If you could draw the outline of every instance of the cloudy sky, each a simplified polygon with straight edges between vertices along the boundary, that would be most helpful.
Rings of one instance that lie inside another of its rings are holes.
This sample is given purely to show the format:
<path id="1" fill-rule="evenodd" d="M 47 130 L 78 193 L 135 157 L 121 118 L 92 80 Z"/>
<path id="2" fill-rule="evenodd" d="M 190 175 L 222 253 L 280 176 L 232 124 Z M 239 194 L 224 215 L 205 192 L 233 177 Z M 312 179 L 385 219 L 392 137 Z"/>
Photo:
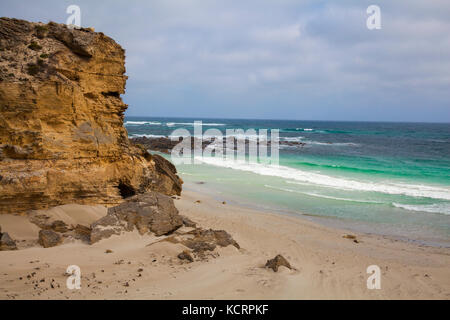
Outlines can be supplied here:
<path id="1" fill-rule="evenodd" d="M 283 119 L 450 122 L 450 0 L 376 0 L 332 1 L 310 0 L 262 0 L 250 1 L 220 0 L 101 1 L 29 0 L 1 0 L 0 15 L 44 22 L 53 21 L 65 23 L 68 16 L 66 9 L 68 5 L 75 4 L 81 7 L 81 23 L 83 27 L 92 27 L 112 37 L 126 49 L 128 84 L 124 99 L 129 105 L 128 115 L 233 118 L 264 118 Z M 367 30 L 367 7 L 373 3 L 381 8 L 381 30 Z"/>

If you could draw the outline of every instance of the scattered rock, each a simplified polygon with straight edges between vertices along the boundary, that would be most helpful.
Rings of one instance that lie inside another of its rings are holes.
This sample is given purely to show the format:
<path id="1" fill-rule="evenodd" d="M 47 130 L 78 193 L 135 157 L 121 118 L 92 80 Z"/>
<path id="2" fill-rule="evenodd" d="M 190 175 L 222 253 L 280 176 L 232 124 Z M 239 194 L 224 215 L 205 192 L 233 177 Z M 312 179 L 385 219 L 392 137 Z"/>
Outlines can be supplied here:
<path id="1" fill-rule="evenodd" d="M 185 216 L 181 215 L 183 216 L 181 216 L 184 226 L 189 227 L 196 228 L 196 223 L 194 222 L 190 219 Z"/>
<path id="2" fill-rule="evenodd" d="M 187 233 L 187 234 L 194 235 L 193 239 L 188 239 L 183 242 L 187 247 L 191 248 L 194 252 L 198 252 L 208 250 L 213 251 L 217 245 L 224 247 L 231 245 L 235 246 L 237 249 L 241 249 L 239 245 L 226 231 L 222 230 L 214 230 L 210 229 L 206 230 L 202 229 L 196 229 Z"/>
<path id="3" fill-rule="evenodd" d="M 190 249 L 195 253 L 202 254 L 206 251 L 211 251 L 215 250 L 217 246 L 224 247 L 231 245 L 235 246 L 237 249 L 241 249 L 239 245 L 227 232 L 223 230 L 219 230 L 205 229 L 197 228 L 197 229 L 187 232 L 182 235 L 175 237 L 170 237 L 163 240 L 168 241 L 174 243 L 180 243 L 184 245 Z"/>
<path id="4" fill-rule="evenodd" d="M 51 225 L 51 229 L 56 232 L 63 233 L 67 232 L 68 231 L 68 227 L 66 223 L 60 220 L 55 220 Z"/>
<path id="5" fill-rule="evenodd" d="M 104 252 L 107 254 L 113 253 L 113 251 L 109 249 L 108 249 Z"/>
<path id="6" fill-rule="evenodd" d="M 169 234 L 183 225 L 183 220 L 170 197 L 156 192 L 152 192 L 144 194 L 138 195 L 126 199 L 125 202 L 115 207 L 109 208 L 106 216 L 100 219 L 91 225 L 92 230 L 90 239 L 92 243 L 119 234 L 123 231 L 132 231 L 135 227 L 141 235 L 150 232 L 158 236 Z"/>
<path id="7" fill-rule="evenodd" d="M 53 247 L 58 245 L 63 242 L 62 241 L 62 237 L 57 233 L 51 230 L 40 230 L 39 233 L 39 241 L 38 239 L 39 244 L 45 248 Z"/>
<path id="8" fill-rule="evenodd" d="M 3 234 L 0 226 L 0 251 L 4 251 L 17 250 L 16 242 L 10 237 L 8 233 L 4 232 Z"/>
<path id="9" fill-rule="evenodd" d="M 355 235 L 347 234 L 346 234 L 342 237 L 348 239 L 353 240 L 354 243 L 360 243 L 360 241 L 358 241 Z"/>
<path id="10" fill-rule="evenodd" d="M 52 223 L 48 221 L 51 219 L 48 215 L 41 213 L 37 211 L 33 211 L 28 214 L 28 217 L 30 221 L 30 222 L 38 226 L 39 228 L 44 229 L 51 229 L 51 225 Z"/>
<path id="11" fill-rule="evenodd" d="M 281 255 L 277 255 L 275 258 L 271 259 L 266 262 L 265 267 L 268 268 L 272 269 L 274 272 L 278 272 L 278 268 L 281 266 L 284 266 L 288 268 L 289 269 L 293 269 L 288 261 Z"/>
<path id="12" fill-rule="evenodd" d="M 79 239 L 86 242 L 90 242 L 91 232 L 92 231 L 91 228 L 83 225 L 77 224 L 74 230 L 74 234 L 75 238 Z"/>
<path id="13" fill-rule="evenodd" d="M 195 203 L 201 203 L 201 200 L 196 200 Z"/>
<path id="14" fill-rule="evenodd" d="M 221 203 L 224 205 L 227 203 L 224 201 Z"/>
<path id="15" fill-rule="evenodd" d="M 181 260 L 188 260 L 189 262 L 193 262 L 194 260 L 189 251 L 185 250 L 184 251 L 179 254 L 178 253 L 178 258 Z"/>
<path id="16" fill-rule="evenodd" d="M 114 215 L 109 215 L 109 214 L 95 222 L 91 225 L 90 244 L 100 241 L 102 239 L 108 238 L 113 235 L 118 235 L 124 230 L 124 226 L 120 222 L 118 218 Z"/>
<path id="17" fill-rule="evenodd" d="M 206 251 L 211 251 L 215 250 L 216 246 L 216 244 L 214 243 L 203 241 L 195 239 L 196 240 L 186 240 L 184 243 L 184 244 L 195 252 L 198 253 L 202 253 Z"/>

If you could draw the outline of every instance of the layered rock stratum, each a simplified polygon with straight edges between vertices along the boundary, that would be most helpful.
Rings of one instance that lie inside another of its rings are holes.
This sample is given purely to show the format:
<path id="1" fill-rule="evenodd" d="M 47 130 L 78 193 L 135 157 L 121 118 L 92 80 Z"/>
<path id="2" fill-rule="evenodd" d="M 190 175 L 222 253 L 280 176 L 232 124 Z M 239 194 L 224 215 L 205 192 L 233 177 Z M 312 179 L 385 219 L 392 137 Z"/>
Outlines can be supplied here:
<path id="1" fill-rule="evenodd" d="M 0 17 L 0 213 L 18 213 L 33 209 L 42 209 L 67 203 L 117 205 L 130 196 L 152 190 L 169 195 L 180 194 L 182 181 L 176 174 L 176 168 L 162 157 L 155 158 L 144 149 L 130 144 L 123 123 L 126 106 L 120 96 L 124 93 L 127 77 L 125 73 L 125 51 L 112 39 L 91 29 L 69 29 L 65 25 L 53 23 L 44 24 Z"/>

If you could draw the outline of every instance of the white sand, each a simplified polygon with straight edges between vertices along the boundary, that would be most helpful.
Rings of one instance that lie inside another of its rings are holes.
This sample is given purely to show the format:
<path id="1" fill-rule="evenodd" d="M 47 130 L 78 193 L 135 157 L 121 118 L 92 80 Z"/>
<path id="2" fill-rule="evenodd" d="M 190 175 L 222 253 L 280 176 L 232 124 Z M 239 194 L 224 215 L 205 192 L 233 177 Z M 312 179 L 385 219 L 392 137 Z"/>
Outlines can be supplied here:
<path id="1" fill-rule="evenodd" d="M 206 228 L 223 229 L 230 233 L 241 246 L 241 251 L 231 246 L 219 250 L 219 257 L 187 264 L 180 261 L 176 255 L 184 249 L 183 245 L 157 241 L 162 239 L 147 235 L 141 236 L 135 232 L 112 237 L 90 246 L 77 241 L 69 242 L 57 247 L 47 249 L 36 247 L 16 251 L 0 252 L 0 299 L 7 299 L 236 299 L 423 299 L 450 298 L 450 249 L 420 246 L 371 235 L 356 234 L 359 244 L 342 237 L 346 232 L 325 227 L 297 218 L 259 212 L 226 204 L 193 192 L 183 191 L 182 199 L 175 202 L 180 212 Z M 52 209 L 56 218 L 67 222 L 84 224 L 97 219 L 100 213 L 107 213 L 97 207 L 71 206 L 69 210 L 62 208 Z M 23 217 L 0 216 L 0 224 L 6 232 L 18 239 L 35 236 L 37 232 L 36 228 L 25 221 L 18 227 L 15 220 Z M 64 273 L 69 265 L 78 265 L 82 272 L 82 290 L 68 290 L 65 285 L 67 277 Z M 370 265 L 378 265 L 381 269 L 381 290 L 369 290 L 366 286 L 366 268 Z M 297 270 L 289 270 L 283 267 L 276 273 L 263 267 L 268 258 L 272 258 L 277 254 L 283 254 Z M 109 254 L 105 253 L 106 248 L 114 251 Z"/>

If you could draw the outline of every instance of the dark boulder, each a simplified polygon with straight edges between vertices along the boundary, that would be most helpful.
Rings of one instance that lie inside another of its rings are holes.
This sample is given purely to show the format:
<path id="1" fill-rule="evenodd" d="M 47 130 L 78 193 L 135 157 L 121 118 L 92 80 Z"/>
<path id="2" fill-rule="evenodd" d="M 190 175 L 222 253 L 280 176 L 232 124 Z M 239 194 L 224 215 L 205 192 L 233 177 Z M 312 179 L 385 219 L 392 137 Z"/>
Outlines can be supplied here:
<path id="1" fill-rule="evenodd" d="M 125 202 L 115 207 L 109 208 L 106 216 L 100 219 L 91 225 L 91 243 L 94 243 L 102 239 L 119 234 L 124 231 L 132 231 L 135 227 L 141 234 L 152 233 L 158 236 L 168 234 L 176 230 L 183 225 L 183 220 L 173 203 L 173 199 L 165 195 L 155 192 L 151 192 L 145 194 L 137 195 L 126 199 Z"/>
<path id="2" fill-rule="evenodd" d="M 190 219 L 185 216 L 182 215 L 181 218 L 182 216 L 183 225 L 187 227 L 196 228 L 196 223 Z"/>
<path id="3" fill-rule="evenodd" d="M 39 244 L 45 248 L 53 247 L 58 245 L 62 243 L 62 237 L 57 233 L 51 230 L 40 230 L 39 233 L 39 241 L 38 239 Z"/>
<path id="4" fill-rule="evenodd" d="M 276 257 L 267 261 L 265 265 L 266 268 L 270 268 L 271 269 L 275 272 L 277 272 L 279 267 L 282 266 L 283 266 L 289 269 L 293 269 L 288 261 L 281 255 L 277 255 Z"/>
<path id="5" fill-rule="evenodd" d="M 206 251 L 214 251 L 217 246 L 226 247 L 232 245 L 238 249 L 240 249 L 239 245 L 226 231 L 222 230 L 204 229 L 199 228 L 174 237 L 170 237 L 164 240 L 174 243 L 180 243 L 184 245 L 190 249 L 195 253 L 202 254 Z"/>
<path id="6" fill-rule="evenodd" d="M 4 251 L 17 250 L 17 247 L 15 241 L 10 237 L 8 233 L 2 233 L 1 230 L 1 226 L 0 229 L 0 251 Z"/>
<path id="7" fill-rule="evenodd" d="M 91 228 L 83 225 L 77 224 L 77 225 L 74 229 L 74 234 L 76 239 L 79 239 L 86 242 L 90 242 L 91 232 L 92 231 Z"/>
<path id="8" fill-rule="evenodd" d="M 68 231 L 69 230 L 67 224 L 64 222 L 60 220 L 55 220 L 51 225 L 51 230 L 55 231 L 56 232 L 64 233 Z"/>
<path id="9" fill-rule="evenodd" d="M 179 254 L 178 253 L 178 258 L 181 260 L 187 260 L 189 262 L 193 262 L 194 260 L 192 256 L 189 251 L 185 250 L 184 251 Z"/>

